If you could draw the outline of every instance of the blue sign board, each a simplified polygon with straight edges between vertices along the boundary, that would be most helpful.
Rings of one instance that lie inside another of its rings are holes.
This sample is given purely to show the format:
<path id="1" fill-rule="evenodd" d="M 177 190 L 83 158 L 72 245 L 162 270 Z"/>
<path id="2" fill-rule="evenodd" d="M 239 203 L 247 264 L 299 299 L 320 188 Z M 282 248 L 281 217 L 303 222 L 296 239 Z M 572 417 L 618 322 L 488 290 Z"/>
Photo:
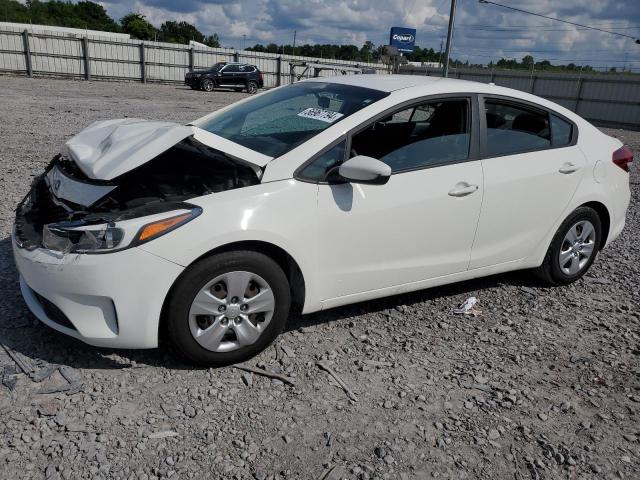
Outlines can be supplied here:
<path id="1" fill-rule="evenodd" d="M 413 52 L 415 44 L 416 29 L 413 29 L 401 27 L 392 27 L 390 31 L 390 38 L 389 45 L 394 46 L 401 52 Z"/>

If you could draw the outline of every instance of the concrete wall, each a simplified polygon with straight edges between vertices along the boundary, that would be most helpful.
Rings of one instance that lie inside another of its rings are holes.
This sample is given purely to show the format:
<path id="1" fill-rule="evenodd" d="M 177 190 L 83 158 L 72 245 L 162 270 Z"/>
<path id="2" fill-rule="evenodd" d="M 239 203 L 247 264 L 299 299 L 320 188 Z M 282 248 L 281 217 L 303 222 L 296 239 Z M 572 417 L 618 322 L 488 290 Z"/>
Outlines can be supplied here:
<path id="1" fill-rule="evenodd" d="M 555 73 L 475 69 L 457 69 L 450 72 L 449 77 L 488 83 L 492 82 L 498 85 L 520 90 L 546 98 L 567 108 L 598 125 L 605 126 L 640 129 L 640 75 L 626 74 L 601 74 Z M 403 74 L 442 76 L 442 70 L 421 67 L 405 66 L 400 69 Z"/>

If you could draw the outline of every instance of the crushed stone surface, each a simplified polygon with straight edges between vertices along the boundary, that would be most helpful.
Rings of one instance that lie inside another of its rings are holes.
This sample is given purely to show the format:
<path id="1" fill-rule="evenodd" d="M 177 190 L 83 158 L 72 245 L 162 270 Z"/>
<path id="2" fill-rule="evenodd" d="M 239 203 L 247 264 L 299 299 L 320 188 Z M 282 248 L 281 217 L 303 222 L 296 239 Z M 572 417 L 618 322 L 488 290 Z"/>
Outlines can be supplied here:
<path id="1" fill-rule="evenodd" d="M 133 479 L 186 478 L 241 479 L 484 479 L 637 478 L 640 474 L 640 249 L 639 176 L 635 166 L 631 177 L 633 196 L 624 233 L 599 255 L 587 277 L 568 287 L 543 288 L 525 272 L 500 275 L 293 318 L 277 342 L 248 365 L 291 377 L 293 385 L 263 375 L 232 368 L 206 370 L 183 365 L 163 350 L 133 351 L 95 349 L 37 323 L 21 299 L 10 239 L 14 207 L 26 193 L 31 182 L 68 138 L 94 120 L 131 117 L 187 122 L 245 96 L 234 92 L 205 93 L 175 86 L 0 77 L 0 343 L 0 401 L 0 478 L 15 479 Z M 480 315 L 453 315 L 452 310 L 474 295 Z M 632 146 L 638 155 L 639 132 L 606 130 Z M 347 389 L 317 364 L 329 365 Z"/>

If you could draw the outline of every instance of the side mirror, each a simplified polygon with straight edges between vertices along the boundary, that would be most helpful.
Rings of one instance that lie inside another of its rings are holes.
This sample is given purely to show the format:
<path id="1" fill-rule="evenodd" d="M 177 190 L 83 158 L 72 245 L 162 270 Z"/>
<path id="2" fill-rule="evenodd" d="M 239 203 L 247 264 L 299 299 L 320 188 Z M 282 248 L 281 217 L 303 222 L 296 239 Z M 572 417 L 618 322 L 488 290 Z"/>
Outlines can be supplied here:
<path id="1" fill-rule="evenodd" d="M 391 168 L 386 164 L 374 158 L 362 155 L 358 155 L 346 161 L 339 166 L 338 170 L 339 176 L 350 182 L 355 183 L 378 185 L 386 184 L 391 176 Z"/>

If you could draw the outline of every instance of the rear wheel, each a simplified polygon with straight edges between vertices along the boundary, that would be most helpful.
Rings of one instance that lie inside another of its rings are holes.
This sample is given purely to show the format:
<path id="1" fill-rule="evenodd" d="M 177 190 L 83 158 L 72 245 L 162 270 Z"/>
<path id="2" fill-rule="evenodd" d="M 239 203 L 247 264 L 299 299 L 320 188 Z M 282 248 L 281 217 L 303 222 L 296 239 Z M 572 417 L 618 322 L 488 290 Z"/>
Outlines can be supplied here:
<path id="1" fill-rule="evenodd" d="M 213 91 L 214 87 L 214 83 L 212 80 L 208 79 L 204 79 L 201 83 L 201 87 L 203 91 L 209 92 Z"/>
<path id="2" fill-rule="evenodd" d="M 565 285 L 576 281 L 585 274 L 595 259 L 600 246 L 601 238 L 601 222 L 597 213 L 589 207 L 579 207 L 561 225 L 555 235 L 548 250 L 543 263 L 536 271 L 537 275 L 546 282 L 555 285 Z"/>
<path id="3" fill-rule="evenodd" d="M 255 94 L 258 90 L 258 86 L 257 82 L 251 80 L 247 82 L 247 86 L 246 88 L 248 93 L 253 94 Z"/>
<path id="4" fill-rule="evenodd" d="M 167 308 L 167 337 L 179 354 L 192 362 L 205 366 L 217 367 L 241 362 L 254 356 L 268 346 L 281 332 L 287 320 L 291 301 L 289 285 L 286 276 L 277 263 L 265 255 L 251 251 L 233 251 L 212 256 L 193 265 L 183 274 L 170 296 Z"/>

